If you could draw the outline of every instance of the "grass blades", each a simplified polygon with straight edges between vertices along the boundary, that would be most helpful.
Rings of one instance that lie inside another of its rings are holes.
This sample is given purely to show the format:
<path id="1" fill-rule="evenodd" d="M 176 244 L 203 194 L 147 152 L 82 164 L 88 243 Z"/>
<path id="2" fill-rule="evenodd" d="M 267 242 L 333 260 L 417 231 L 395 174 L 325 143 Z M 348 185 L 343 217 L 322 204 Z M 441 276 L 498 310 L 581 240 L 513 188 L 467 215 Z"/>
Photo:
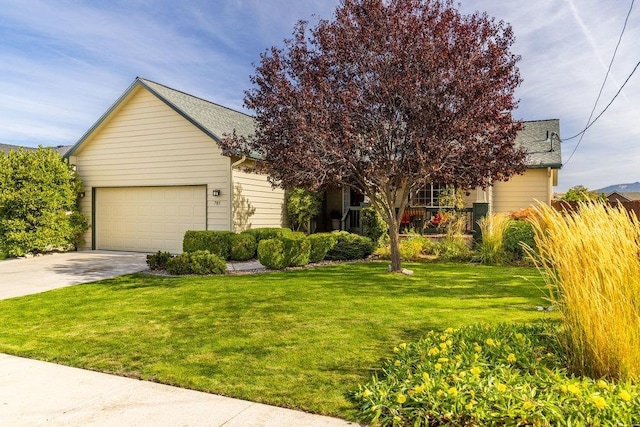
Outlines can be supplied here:
<path id="1" fill-rule="evenodd" d="M 536 262 L 546 278 L 551 297 L 560 310 L 567 331 L 566 345 L 571 358 L 574 372 L 594 378 L 606 377 L 616 379 L 640 379 L 640 225 L 635 216 L 630 216 L 625 209 L 614 207 L 599 203 L 585 203 L 577 212 L 569 213 L 558 212 L 547 206 L 539 206 L 538 211 L 539 220 L 532 220 L 536 233 L 536 242 L 540 255 Z"/>
<path id="2" fill-rule="evenodd" d="M 13 354 L 129 376 L 317 413 L 356 419 L 355 409 L 345 395 L 370 379 L 381 358 L 391 356 L 393 346 L 421 338 L 429 329 L 442 330 L 478 322 L 535 322 L 553 315 L 535 310 L 544 300 L 544 283 L 535 269 L 481 266 L 466 264 L 408 263 L 407 267 L 415 271 L 415 276 L 388 275 L 385 263 L 374 262 L 336 265 L 303 270 L 253 275 L 213 277 L 168 277 L 137 274 L 0 302 L 0 352 Z"/>

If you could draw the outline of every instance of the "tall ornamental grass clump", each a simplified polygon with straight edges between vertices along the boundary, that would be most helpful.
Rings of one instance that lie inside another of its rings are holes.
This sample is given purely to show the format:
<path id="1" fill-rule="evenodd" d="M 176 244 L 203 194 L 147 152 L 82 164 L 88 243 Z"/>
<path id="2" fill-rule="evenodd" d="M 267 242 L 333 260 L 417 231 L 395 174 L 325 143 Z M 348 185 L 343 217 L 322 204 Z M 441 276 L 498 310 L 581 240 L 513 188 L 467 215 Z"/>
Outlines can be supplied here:
<path id="1" fill-rule="evenodd" d="M 479 261 L 485 264 L 497 264 L 505 260 L 506 256 L 505 250 L 503 245 L 505 232 L 509 226 L 511 220 L 509 216 L 505 214 L 500 213 L 498 214 L 491 214 L 481 218 L 478 222 L 480 229 L 482 238 L 478 245 L 477 250 Z"/>
<path id="2" fill-rule="evenodd" d="M 597 378 L 605 377 L 616 379 L 638 381 L 640 376 L 640 224 L 637 218 L 623 208 L 610 206 L 600 203 L 585 203 L 575 212 L 559 212 L 544 204 L 538 207 L 538 218 L 531 220 L 534 227 L 538 255 L 535 259 L 538 267 L 543 273 L 553 302 L 559 309 L 567 332 L 563 340 L 570 358 L 570 364 L 573 372 Z"/>

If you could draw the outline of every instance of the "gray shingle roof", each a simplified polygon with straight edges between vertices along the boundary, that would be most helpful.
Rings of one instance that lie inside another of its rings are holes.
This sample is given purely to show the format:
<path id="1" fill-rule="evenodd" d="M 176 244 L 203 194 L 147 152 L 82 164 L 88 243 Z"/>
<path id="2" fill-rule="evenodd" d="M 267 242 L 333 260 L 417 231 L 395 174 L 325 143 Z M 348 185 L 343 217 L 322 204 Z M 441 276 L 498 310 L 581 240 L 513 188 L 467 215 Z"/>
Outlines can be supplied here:
<path id="1" fill-rule="evenodd" d="M 20 148 L 28 150 L 35 150 L 36 148 L 31 147 L 19 146 L 8 144 L 0 144 L 0 151 L 6 153 L 10 151 L 16 151 L 20 149 Z"/>
<path id="2" fill-rule="evenodd" d="M 545 167 L 559 168 L 562 166 L 560 138 L 559 119 L 549 119 L 551 120 L 523 121 L 523 128 L 518 134 L 515 140 L 515 146 L 524 147 L 527 153 L 526 164 L 532 168 L 547 168 Z"/>
<path id="3" fill-rule="evenodd" d="M 152 81 L 141 78 L 137 80 L 180 113 L 195 124 L 200 127 L 216 139 L 221 139 L 224 134 L 231 134 L 235 128 L 237 135 L 247 136 L 252 135 L 255 131 L 254 118 L 248 115 L 168 87 Z"/>

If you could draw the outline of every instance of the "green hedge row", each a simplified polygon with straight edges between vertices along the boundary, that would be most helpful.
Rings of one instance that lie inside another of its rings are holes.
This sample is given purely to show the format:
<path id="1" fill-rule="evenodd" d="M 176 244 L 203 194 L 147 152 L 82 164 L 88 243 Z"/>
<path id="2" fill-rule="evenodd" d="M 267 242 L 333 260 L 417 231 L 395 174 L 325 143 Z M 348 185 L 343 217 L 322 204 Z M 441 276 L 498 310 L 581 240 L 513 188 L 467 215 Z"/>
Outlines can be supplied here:
<path id="1" fill-rule="evenodd" d="M 185 233 L 183 244 L 183 252 L 188 253 L 200 251 L 206 251 L 219 257 L 224 260 L 244 261 L 257 257 L 262 264 L 271 269 L 281 269 L 292 266 L 302 266 L 312 262 L 319 262 L 325 259 L 334 260 L 352 260 L 365 258 L 373 252 L 375 246 L 371 239 L 346 232 L 320 233 L 308 236 L 300 232 L 294 232 L 288 228 L 255 228 L 237 234 L 229 231 L 190 230 Z"/>

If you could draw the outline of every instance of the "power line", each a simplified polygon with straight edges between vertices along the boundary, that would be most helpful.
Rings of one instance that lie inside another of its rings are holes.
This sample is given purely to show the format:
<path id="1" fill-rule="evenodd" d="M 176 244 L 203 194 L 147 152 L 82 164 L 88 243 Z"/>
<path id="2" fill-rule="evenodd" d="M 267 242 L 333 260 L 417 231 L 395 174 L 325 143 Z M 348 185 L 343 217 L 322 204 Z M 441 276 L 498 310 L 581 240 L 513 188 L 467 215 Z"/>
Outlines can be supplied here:
<path id="1" fill-rule="evenodd" d="M 620 89 L 601 113 L 592 121 L 591 120 L 601 96 L 609 75 L 615 58 L 628 22 L 629 17 L 632 11 L 635 0 L 632 0 L 627 14 L 618 40 L 611 59 L 603 81 L 599 91 L 598 95 L 583 131 L 571 137 L 564 140 L 565 141 L 572 139 L 580 135 L 580 137 L 570 156 L 564 164 L 568 164 L 577 150 L 581 143 L 585 133 L 602 115 L 606 111 L 616 98 L 640 64 L 640 62 L 638 62 L 633 70 Z"/>

